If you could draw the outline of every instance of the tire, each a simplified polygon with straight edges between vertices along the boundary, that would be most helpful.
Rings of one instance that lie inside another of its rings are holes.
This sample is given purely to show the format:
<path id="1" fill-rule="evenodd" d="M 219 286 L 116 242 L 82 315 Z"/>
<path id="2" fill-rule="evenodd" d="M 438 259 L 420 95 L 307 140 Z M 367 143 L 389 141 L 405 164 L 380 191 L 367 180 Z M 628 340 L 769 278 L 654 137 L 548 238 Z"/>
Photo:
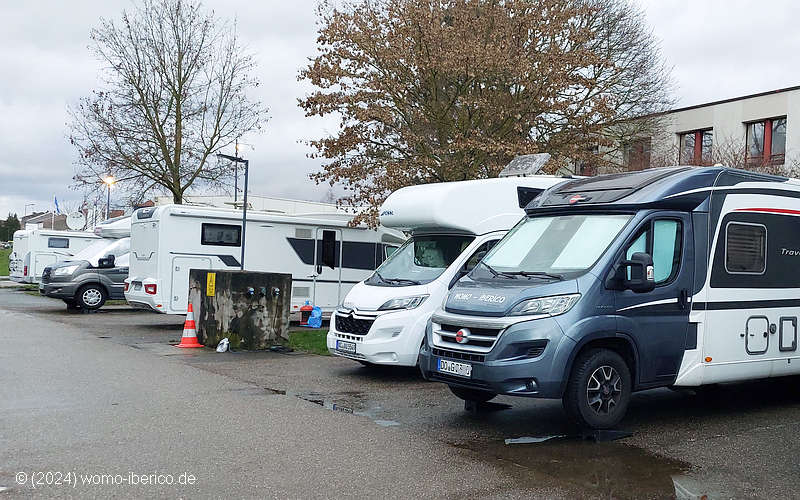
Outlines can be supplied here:
<path id="1" fill-rule="evenodd" d="M 462 400 L 479 403 L 484 403 L 489 401 L 497 396 L 497 394 L 490 392 L 481 390 L 471 389 L 453 386 L 447 386 L 453 394 Z"/>
<path id="2" fill-rule="evenodd" d="M 620 355 L 610 349 L 592 349 L 581 355 L 575 362 L 563 399 L 564 409 L 573 421 L 581 427 L 595 429 L 605 429 L 612 428 L 620 422 L 626 413 L 632 390 L 632 381 L 628 365 Z"/>
<path id="3" fill-rule="evenodd" d="M 107 298 L 107 294 L 105 290 L 102 286 L 95 284 L 88 284 L 80 288 L 77 293 L 75 298 L 77 303 L 81 308 L 89 310 L 95 310 L 101 308 L 104 304 Z"/>
<path id="4" fill-rule="evenodd" d="M 71 310 L 80 309 L 80 307 L 77 302 L 73 299 L 63 299 L 63 301 L 66 305 L 68 310 Z"/>

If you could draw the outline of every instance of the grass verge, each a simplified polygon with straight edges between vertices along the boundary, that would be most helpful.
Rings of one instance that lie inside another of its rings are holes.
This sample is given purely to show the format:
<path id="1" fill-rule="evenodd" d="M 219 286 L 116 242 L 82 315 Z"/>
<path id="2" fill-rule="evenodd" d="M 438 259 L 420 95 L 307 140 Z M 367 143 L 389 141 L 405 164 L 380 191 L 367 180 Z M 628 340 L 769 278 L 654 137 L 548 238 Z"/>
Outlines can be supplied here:
<path id="1" fill-rule="evenodd" d="M 11 252 L 11 249 L 0 249 L 0 276 L 9 276 L 9 256 Z"/>
<path id="2" fill-rule="evenodd" d="M 327 330 L 317 329 L 302 329 L 289 331 L 289 345 L 292 349 L 319 355 L 329 355 L 327 348 L 326 340 Z"/>

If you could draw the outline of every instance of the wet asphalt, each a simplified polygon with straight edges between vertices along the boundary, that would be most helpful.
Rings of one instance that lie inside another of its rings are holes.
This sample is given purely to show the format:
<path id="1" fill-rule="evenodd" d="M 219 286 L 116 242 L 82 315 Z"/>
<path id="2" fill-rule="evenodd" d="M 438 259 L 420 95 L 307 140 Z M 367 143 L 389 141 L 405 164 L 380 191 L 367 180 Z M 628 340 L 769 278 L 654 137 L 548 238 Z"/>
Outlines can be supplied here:
<path id="1" fill-rule="evenodd" d="M 216 353 L 210 349 L 183 351 L 170 345 L 180 340 L 183 319 L 112 306 L 90 315 L 68 312 L 62 302 L 8 289 L 0 290 L 0 476 L 0 495 L 63 496 L 65 490 L 22 487 L 14 483 L 16 470 L 51 467 L 178 470 L 179 466 L 198 471 L 200 485 L 164 487 L 151 490 L 116 487 L 95 487 L 68 493 L 74 496 L 136 496 L 273 497 L 408 496 L 462 498 L 466 496 L 566 498 L 800 498 L 795 485 L 800 472 L 800 378 L 786 378 L 693 391 L 654 390 L 635 394 L 621 429 L 631 436 L 611 442 L 594 442 L 568 423 L 558 401 L 500 397 L 471 412 L 442 385 L 423 381 L 416 369 L 368 368 L 342 358 L 291 353 L 253 352 Z M 505 442 L 521 438 L 528 443 Z"/>

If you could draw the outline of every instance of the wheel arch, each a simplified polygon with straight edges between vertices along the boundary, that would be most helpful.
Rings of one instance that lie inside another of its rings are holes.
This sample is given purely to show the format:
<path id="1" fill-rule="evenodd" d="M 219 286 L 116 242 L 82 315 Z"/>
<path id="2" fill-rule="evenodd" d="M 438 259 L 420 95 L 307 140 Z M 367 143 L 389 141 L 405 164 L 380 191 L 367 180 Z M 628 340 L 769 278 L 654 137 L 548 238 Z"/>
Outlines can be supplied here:
<path id="1" fill-rule="evenodd" d="M 575 362 L 578 358 L 578 356 L 590 349 L 600 348 L 604 348 L 612 350 L 616 352 L 623 358 L 630 368 L 630 373 L 633 383 L 634 391 L 638 387 L 639 381 L 639 352 L 635 342 L 629 335 L 622 333 L 610 334 L 606 332 L 600 332 L 583 337 L 572 351 L 566 365 L 561 385 L 561 394 L 563 395 L 572 372 Z"/>

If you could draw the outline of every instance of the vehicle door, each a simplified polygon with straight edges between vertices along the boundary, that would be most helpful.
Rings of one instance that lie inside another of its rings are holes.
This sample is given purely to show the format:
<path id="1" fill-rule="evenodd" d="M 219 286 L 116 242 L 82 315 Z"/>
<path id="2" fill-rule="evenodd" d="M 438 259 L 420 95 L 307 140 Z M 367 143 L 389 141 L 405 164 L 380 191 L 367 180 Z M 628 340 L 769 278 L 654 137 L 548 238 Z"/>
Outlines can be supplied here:
<path id="1" fill-rule="evenodd" d="M 104 277 L 104 282 L 112 299 L 124 299 L 124 280 L 128 277 L 129 271 L 129 264 L 130 254 L 124 254 L 117 259 L 113 268 L 102 269 L 98 270 Z"/>
<path id="2" fill-rule="evenodd" d="M 618 272 L 630 273 L 630 269 L 623 266 L 621 261 L 630 259 L 634 253 L 644 252 L 652 256 L 655 282 L 655 288 L 648 292 L 637 293 L 628 289 L 618 289 L 615 293 L 618 331 L 634 339 L 639 355 L 639 382 L 646 383 L 672 380 L 677 375 L 686 345 L 691 304 L 689 300 L 694 270 L 694 258 L 691 246 L 685 243 L 692 241 L 691 218 L 684 212 L 659 212 L 643 220 L 626 244 L 617 262 Z"/>
<path id="3" fill-rule="evenodd" d="M 314 271 L 312 275 L 312 303 L 326 310 L 332 310 L 339 305 L 342 298 L 342 231 L 337 229 L 316 228 Z"/>

